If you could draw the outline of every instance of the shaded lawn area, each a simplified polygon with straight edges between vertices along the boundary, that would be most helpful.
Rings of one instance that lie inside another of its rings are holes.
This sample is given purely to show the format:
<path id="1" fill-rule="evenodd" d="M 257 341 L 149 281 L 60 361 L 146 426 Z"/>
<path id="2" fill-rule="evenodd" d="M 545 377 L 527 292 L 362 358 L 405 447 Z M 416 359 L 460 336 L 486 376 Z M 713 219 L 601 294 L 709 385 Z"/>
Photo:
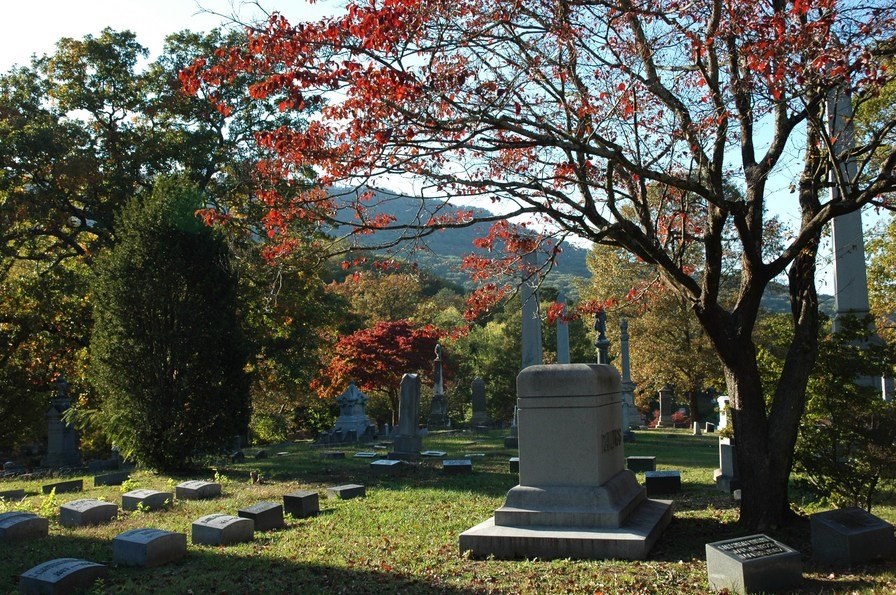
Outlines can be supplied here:
<path id="1" fill-rule="evenodd" d="M 658 469 L 681 469 L 684 490 L 674 498 L 675 518 L 646 561 L 496 561 L 467 559 L 458 553 L 458 534 L 492 515 L 517 479 L 508 469 L 508 458 L 516 453 L 503 447 L 504 430 L 483 434 L 441 432 L 429 434 L 423 449 L 448 451 L 450 458 L 476 452 L 473 475 L 442 475 L 439 459 L 424 459 L 415 471 L 399 478 L 373 477 L 367 459 L 352 458 L 353 453 L 372 447 L 344 448 L 346 459 L 322 458 L 322 451 L 337 450 L 299 442 L 265 447 L 270 457 L 255 461 L 256 448 L 248 449 L 245 463 L 222 465 L 224 496 L 209 501 L 175 501 L 167 511 L 147 513 L 120 513 L 117 522 L 98 527 L 69 530 L 58 525 L 58 503 L 86 497 L 98 497 L 120 503 L 121 489 L 113 487 L 92 488 L 92 478 L 86 476 L 84 493 L 57 495 L 55 505 L 37 493 L 41 482 L 2 482 L 2 489 L 25 488 L 29 495 L 21 505 L 0 504 L 0 510 L 22 508 L 53 513 L 49 539 L 17 545 L 0 544 L 0 592 L 15 591 L 18 574 L 37 564 L 55 557 L 80 557 L 112 564 L 111 539 L 120 532 L 146 526 L 188 533 L 194 519 L 214 512 L 235 513 L 236 509 L 264 500 L 281 501 L 283 494 L 300 488 L 320 491 L 322 514 L 310 519 L 289 519 L 285 530 L 256 534 L 255 542 L 225 547 L 189 546 L 186 559 L 156 569 L 110 568 L 109 580 L 95 589 L 102 592 L 227 593 L 328 592 L 377 593 L 595 592 L 616 593 L 706 593 L 704 543 L 742 535 L 736 524 L 737 511 L 731 497 L 715 490 L 712 475 L 718 459 L 716 436 L 692 437 L 688 431 L 638 431 L 636 443 L 625 445 L 627 455 L 655 455 Z M 896 591 L 896 570 L 893 563 L 873 565 L 844 572 L 816 566 L 809 560 L 808 525 L 789 528 L 774 536 L 804 552 L 804 593 L 837 592 L 890 593 Z M 169 477 L 139 471 L 132 476 L 139 487 L 168 490 L 184 479 L 212 479 L 215 471 L 209 468 L 187 476 Z M 325 487 L 345 483 L 365 483 L 368 498 L 345 501 L 325 500 Z M 893 523 L 896 509 L 889 505 L 873 511 Z M 249 472 L 259 470 L 264 483 L 250 485 Z"/>

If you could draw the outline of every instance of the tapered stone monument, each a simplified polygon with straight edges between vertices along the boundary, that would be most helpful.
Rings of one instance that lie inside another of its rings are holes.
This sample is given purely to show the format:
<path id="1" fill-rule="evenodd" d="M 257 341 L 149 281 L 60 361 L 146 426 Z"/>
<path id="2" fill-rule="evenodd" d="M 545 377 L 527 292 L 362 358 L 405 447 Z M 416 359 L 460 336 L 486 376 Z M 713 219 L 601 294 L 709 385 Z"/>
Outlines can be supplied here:
<path id="1" fill-rule="evenodd" d="M 435 358 L 433 362 L 434 381 L 433 390 L 433 394 L 431 402 L 430 413 L 427 423 L 427 428 L 431 430 L 440 429 L 445 429 L 450 427 L 450 422 L 448 416 L 448 408 L 447 399 L 444 392 L 443 369 L 443 359 L 442 361 L 443 347 L 438 343 L 435 348 Z"/>
<path id="2" fill-rule="evenodd" d="M 519 484 L 508 492 L 504 506 L 495 511 L 495 516 L 461 534 L 459 540 L 461 552 L 470 551 L 474 557 L 519 558 L 644 559 L 671 519 L 671 502 L 648 499 L 634 473 L 626 469 L 622 433 L 622 415 L 619 374 L 612 366 L 588 364 L 529 366 L 517 376 L 519 419 Z"/>
<path id="3" fill-rule="evenodd" d="M 405 374 L 402 378 L 400 388 L 399 417 L 393 446 L 394 450 L 390 452 L 388 458 L 395 460 L 419 460 L 422 444 L 422 439 L 419 433 L 419 415 L 421 382 L 418 374 Z"/>
<path id="4" fill-rule="evenodd" d="M 481 377 L 475 377 L 471 384 L 472 402 L 472 412 L 471 425 L 475 427 L 489 425 L 490 421 L 487 412 L 486 405 L 485 383 Z"/>
<path id="5" fill-rule="evenodd" d="M 675 428 L 675 423 L 672 418 L 673 410 L 674 393 L 672 388 L 668 385 L 659 391 L 659 398 L 660 416 L 656 426 L 658 428 Z"/>

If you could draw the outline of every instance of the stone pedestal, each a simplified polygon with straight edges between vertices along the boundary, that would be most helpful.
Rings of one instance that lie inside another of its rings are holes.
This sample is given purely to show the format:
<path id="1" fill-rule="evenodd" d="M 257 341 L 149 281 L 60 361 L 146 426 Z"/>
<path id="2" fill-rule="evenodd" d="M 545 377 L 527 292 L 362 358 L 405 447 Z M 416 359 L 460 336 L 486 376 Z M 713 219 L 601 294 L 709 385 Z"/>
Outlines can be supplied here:
<path id="1" fill-rule="evenodd" d="M 644 559 L 672 517 L 669 502 L 647 499 L 634 474 L 626 469 L 622 438 L 622 416 L 619 374 L 609 365 L 572 364 L 568 365 L 532 366 L 522 371 L 517 379 L 519 415 L 519 484 L 508 492 L 504 506 L 498 509 L 492 518 L 460 535 L 460 552 L 471 551 L 474 557 L 516 558 L 520 557 L 601 559 L 605 558 Z"/>

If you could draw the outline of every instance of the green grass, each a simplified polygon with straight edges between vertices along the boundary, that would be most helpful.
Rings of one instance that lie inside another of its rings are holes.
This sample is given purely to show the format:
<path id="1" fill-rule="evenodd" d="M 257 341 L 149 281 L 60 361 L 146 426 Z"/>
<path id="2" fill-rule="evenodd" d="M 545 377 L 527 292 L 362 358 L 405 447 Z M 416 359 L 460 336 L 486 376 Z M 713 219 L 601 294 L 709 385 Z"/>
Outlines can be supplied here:
<path id="1" fill-rule="evenodd" d="M 442 476 L 439 460 L 425 460 L 417 472 L 402 478 L 379 478 L 371 475 L 368 460 L 350 458 L 357 449 L 346 449 L 346 460 L 320 458 L 321 450 L 306 443 L 267 447 L 270 459 L 249 459 L 244 463 L 222 468 L 224 496 L 211 501 L 175 501 L 166 512 L 120 513 L 117 522 L 95 528 L 67 529 L 57 524 L 58 503 L 92 496 L 120 503 L 121 489 L 114 487 L 92 488 L 92 477 L 85 477 L 85 492 L 57 495 L 48 539 L 11 546 L 0 543 L 0 592 L 15 591 L 18 574 L 53 557 L 78 557 L 111 564 L 111 539 L 120 532 L 145 526 L 189 533 L 194 519 L 213 512 L 235 513 L 237 508 L 264 500 L 280 501 L 283 494 L 300 488 L 320 491 L 322 514 L 310 519 L 288 519 L 288 529 L 256 535 L 255 542 L 225 547 L 189 546 L 186 559 L 157 569 L 111 568 L 105 592 L 238 593 L 303 592 L 402 593 L 542 592 L 669 593 L 706 593 L 704 543 L 741 535 L 733 500 L 714 489 L 712 471 L 718 464 L 715 436 L 694 437 L 683 431 L 639 431 L 636 444 L 626 444 L 626 455 L 657 455 L 658 469 L 681 469 L 684 490 L 674 498 L 675 518 L 646 561 L 501 561 L 468 559 L 458 554 L 458 534 L 492 515 L 517 478 L 508 471 L 507 458 L 515 453 L 503 448 L 503 431 L 486 434 L 435 433 L 426 438 L 424 448 L 447 451 L 451 457 L 479 451 L 487 455 L 474 460 L 474 475 Z M 815 565 L 804 555 L 804 593 L 896 593 L 896 567 L 879 564 L 844 573 Z M 174 484 L 185 479 L 212 479 L 214 470 L 173 478 L 140 472 L 133 475 L 139 487 L 173 491 Z M 2 482 L 2 489 L 25 488 L 28 495 L 23 504 L 0 503 L 0 511 L 25 508 L 38 512 L 47 498 L 38 494 L 42 482 Z M 325 487 L 349 482 L 367 485 L 367 498 L 344 501 L 326 500 Z M 788 529 L 776 536 L 803 552 L 809 552 L 807 525 Z M 886 506 L 873 511 L 891 522 L 896 521 L 896 506 Z M 249 471 L 260 470 L 264 483 L 249 484 Z M 289 451 L 287 456 L 274 456 L 277 451 Z"/>

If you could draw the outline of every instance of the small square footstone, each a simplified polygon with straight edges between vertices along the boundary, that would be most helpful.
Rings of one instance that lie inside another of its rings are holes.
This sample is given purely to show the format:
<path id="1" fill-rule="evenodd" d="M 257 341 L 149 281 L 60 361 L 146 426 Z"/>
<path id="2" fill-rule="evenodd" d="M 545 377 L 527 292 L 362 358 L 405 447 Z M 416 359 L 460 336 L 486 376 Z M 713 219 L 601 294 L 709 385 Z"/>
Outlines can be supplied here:
<path id="1" fill-rule="evenodd" d="M 122 495 L 122 509 L 130 511 L 137 510 L 140 505 L 146 510 L 155 510 L 162 509 L 173 501 L 173 494 L 169 492 L 164 492 L 148 489 L 139 489 L 128 492 Z"/>
<path id="2" fill-rule="evenodd" d="M 446 456 L 448 452 L 440 451 L 428 450 L 420 453 L 422 457 L 442 458 Z"/>
<path id="3" fill-rule="evenodd" d="M 175 488 L 175 494 L 178 500 L 195 500 L 215 498 L 221 495 L 222 489 L 220 483 L 197 480 L 190 480 L 178 484 Z"/>
<path id="4" fill-rule="evenodd" d="M 10 543 L 25 540 L 43 538 L 48 536 L 49 519 L 25 511 L 14 511 L 0 514 L 0 542 Z"/>
<path id="5" fill-rule="evenodd" d="M 388 475 L 393 476 L 401 474 L 406 469 L 406 465 L 402 460 L 384 459 L 380 459 L 371 463 L 370 467 L 373 473 L 379 475 Z"/>
<path id="6" fill-rule="evenodd" d="M 656 471 L 656 456 L 630 456 L 626 458 L 627 469 L 637 473 L 637 472 Z"/>
<path id="7" fill-rule="evenodd" d="M 708 576 L 710 589 L 714 591 L 728 590 L 738 594 L 769 592 L 790 589 L 800 584 L 802 580 L 802 566 L 799 552 L 765 535 L 754 535 L 746 537 L 705 544 Z"/>
<path id="8" fill-rule="evenodd" d="M 77 480 L 72 480 L 52 483 L 42 486 L 42 494 L 48 494 L 55 489 L 55 493 L 57 494 L 83 491 L 83 482 L 82 478 Z"/>
<path id="9" fill-rule="evenodd" d="M 337 451 L 326 451 L 321 453 L 322 458 L 342 459 L 346 458 L 345 457 L 345 452 Z"/>
<path id="10" fill-rule="evenodd" d="M 668 471 L 649 471 L 645 472 L 645 481 L 646 495 L 650 497 L 663 494 L 672 494 L 680 492 L 681 488 L 681 476 L 680 471 L 674 470 Z"/>
<path id="11" fill-rule="evenodd" d="M 319 497 L 318 492 L 301 490 L 283 495 L 285 512 L 297 518 L 306 518 L 318 514 L 320 510 L 319 505 Z"/>
<path id="12" fill-rule="evenodd" d="M 353 455 L 356 458 L 375 458 L 380 455 L 374 452 L 358 452 Z"/>
<path id="13" fill-rule="evenodd" d="M 106 566 L 101 564 L 74 558 L 59 558 L 41 564 L 30 569 L 22 574 L 19 579 L 19 592 L 29 594 L 63 594 L 86 591 L 99 579 L 105 579 L 108 573 Z"/>
<path id="14" fill-rule="evenodd" d="M 327 491 L 327 495 L 329 499 L 334 499 L 336 498 L 344 500 L 366 496 L 366 490 L 365 486 L 356 484 L 347 484 L 328 488 Z"/>
<path id="15" fill-rule="evenodd" d="M 896 554 L 896 538 L 892 525 L 860 508 L 851 507 L 814 514 L 810 518 L 812 558 L 822 563 L 846 567 L 862 564 L 878 558 L 887 559 Z"/>
<path id="16" fill-rule="evenodd" d="M 511 457 L 509 460 L 509 468 L 511 473 L 519 473 L 519 457 Z"/>
<path id="17" fill-rule="evenodd" d="M 211 514 L 201 517 L 192 523 L 192 540 L 193 544 L 212 545 L 225 545 L 254 540 L 254 523 L 251 519 L 223 514 Z"/>
<path id="18" fill-rule="evenodd" d="M 237 513 L 239 517 L 254 520 L 254 531 L 268 531 L 285 527 L 283 512 L 283 506 L 273 502 L 261 502 L 251 506 L 239 509 Z"/>
<path id="19" fill-rule="evenodd" d="M 150 528 L 129 530 L 120 534 L 113 539 L 113 559 L 116 564 L 126 566 L 153 567 L 169 563 L 180 559 L 186 554 L 187 544 L 186 534 Z"/>
<path id="20" fill-rule="evenodd" d="M 447 474 L 459 474 L 472 473 L 473 468 L 471 459 L 466 458 L 465 459 L 447 460 L 443 460 L 443 472 Z"/>
<path id="21" fill-rule="evenodd" d="M 121 485 L 129 479 L 130 475 L 128 471 L 118 471 L 116 472 L 100 475 L 94 477 L 94 487 Z"/>
<path id="22" fill-rule="evenodd" d="M 0 491 L 0 500 L 13 501 L 21 500 L 25 497 L 25 493 L 24 489 L 17 489 L 15 490 L 10 490 Z"/>
<path id="23" fill-rule="evenodd" d="M 60 506 L 59 513 L 59 521 L 61 525 L 70 528 L 103 524 L 115 520 L 118 513 L 118 504 L 92 499 L 81 499 L 66 503 Z"/>

